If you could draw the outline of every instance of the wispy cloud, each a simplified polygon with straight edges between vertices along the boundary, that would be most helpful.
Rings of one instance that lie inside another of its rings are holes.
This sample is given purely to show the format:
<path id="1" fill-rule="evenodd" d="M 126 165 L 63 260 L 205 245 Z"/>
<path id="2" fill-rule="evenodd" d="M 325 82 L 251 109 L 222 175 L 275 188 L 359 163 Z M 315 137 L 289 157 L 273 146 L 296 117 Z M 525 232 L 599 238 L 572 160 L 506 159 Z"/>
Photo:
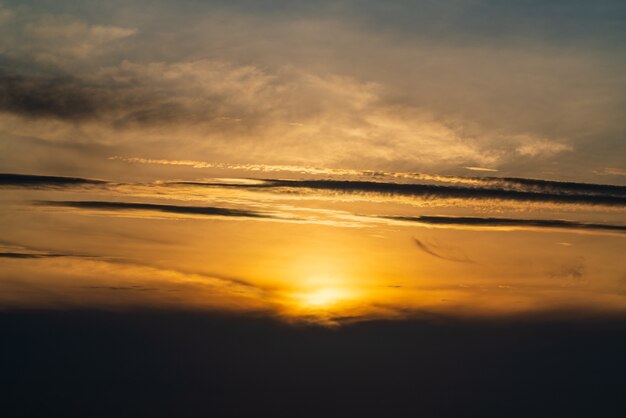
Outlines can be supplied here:
<path id="1" fill-rule="evenodd" d="M 63 187 L 80 186 L 103 185 L 107 184 L 107 181 L 73 177 L 46 176 L 38 175 L 15 174 L 9 173 L 0 173 L 0 186 L 32 188 L 47 187 Z"/>
<path id="2" fill-rule="evenodd" d="M 470 228 L 500 228 L 523 229 L 555 229 L 589 231 L 602 231 L 618 233 L 626 233 L 626 225 L 604 224 L 588 223 L 573 221 L 553 219 L 527 219 L 467 217 L 433 216 L 418 216 L 414 217 L 406 216 L 385 216 L 381 218 L 404 222 L 412 222 L 425 225 L 465 227 Z"/>
<path id="3" fill-rule="evenodd" d="M 288 172 L 305 174 L 354 175 L 385 175 L 385 173 L 365 170 L 343 169 L 339 169 L 290 165 L 254 164 L 244 164 L 222 163 L 193 160 L 182 160 L 154 159 L 138 157 L 111 156 L 109 160 L 116 160 L 131 163 L 180 166 L 186 166 L 194 168 L 215 168 L 235 170 L 242 170 L 252 172 Z"/>
<path id="4" fill-rule="evenodd" d="M 80 85 L 70 77 L 27 77 L 19 75 L 0 74 L 0 112 L 5 112 L 31 118 L 57 118 L 72 121 L 79 121 L 97 117 L 101 109 L 107 106 L 109 94 L 104 90 Z"/>
<path id="5" fill-rule="evenodd" d="M 7 56 L 22 59 L 31 59 L 41 65 L 63 66 L 79 60 L 93 59 L 102 53 L 109 51 L 115 46 L 115 42 L 134 35 L 138 32 L 134 28 L 105 24 L 93 24 L 79 17 L 66 14 L 56 14 L 45 12 L 36 12 L 33 8 L 19 7 L 10 9 L 0 6 L 0 34 L 2 38 L 0 42 L 0 47 Z"/>
<path id="6" fill-rule="evenodd" d="M 532 140 L 526 141 L 515 150 L 522 156 L 531 157 L 548 157 L 560 153 L 568 151 L 573 151 L 573 149 L 570 145 L 547 140 Z"/>
<path id="7" fill-rule="evenodd" d="M 571 247 L 575 244 L 573 244 L 569 242 L 558 242 L 555 244 L 563 247 Z"/>
<path id="8" fill-rule="evenodd" d="M 567 278 L 575 280 L 581 280 L 584 276 L 587 269 L 586 264 L 584 258 L 579 258 L 563 264 L 558 267 L 550 272 L 550 276 L 554 278 Z"/>
<path id="9" fill-rule="evenodd" d="M 626 197 L 602 194 L 556 193 L 512 190 L 497 188 L 475 187 L 464 187 L 418 184 L 360 181 L 336 180 L 288 180 L 266 179 L 264 184 L 250 185 L 201 182 L 181 182 L 177 184 L 189 184 L 212 187 L 229 187 L 265 190 L 266 189 L 309 189 L 345 193 L 372 193 L 384 195 L 390 195 L 407 196 L 426 199 L 433 198 L 452 198 L 468 200 L 505 200 L 523 202 L 544 202 L 560 204 L 570 204 L 599 205 L 621 207 L 626 206 Z"/>
<path id="10" fill-rule="evenodd" d="M 157 291 L 160 289 L 156 287 L 149 287 L 137 285 L 129 285 L 127 286 L 84 286 L 81 288 L 87 289 L 98 290 L 121 291 Z"/>
<path id="11" fill-rule="evenodd" d="M 26 260 L 35 259 L 60 258 L 65 257 L 92 259 L 98 258 L 95 256 L 77 253 L 61 251 L 51 251 L 18 245 L 8 242 L 0 241 L 0 258 L 13 259 L 17 260 L 22 259 Z"/>
<path id="12" fill-rule="evenodd" d="M 24 259 L 32 259 L 47 258 L 68 257 L 73 255 L 65 254 L 43 253 L 34 253 L 12 252 L 0 252 L 0 258 Z"/>
<path id="13" fill-rule="evenodd" d="M 150 19 L 145 19 L 144 2 L 127 1 L 121 14 L 117 5 L 105 3 L 75 9 L 61 0 L 56 7 L 35 2 L 0 9 L 0 50 L 3 54 L 0 82 L 0 116 L 8 134 L 82 146 L 80 157 L 91 157 L 96 144 L 112 144 L 112 153 L 149 153 L 153 160 L 189 161 L 198 157 L 228 161 L 292 165 L 305 164 L 391 171 L 422 170 L 456 173 L 465 167 L 490 168 L 517 175 L 536 173 L 583 179 L 591 172 L 588 155 L 595 138 L 605 144 L 593 150 L 600 168 L 618 165 L 623 135 L 623 110 L 624 60 L 618 47 L 622 29 L 613 22 L 622 6 L 579 5 L 574 19 L 559 23 L 533 13 L 531 3 L 504 9 L 498 7 L 488 28 L 478 18 L 489 4 L 454 5 L 461 12 L 450 14 L 447 6 L 397 4 L 383 9 L 371 2 L 346 1 L 339 7 L 326 2 L 313 9 L 280 1 L 280 7 L 257 7 L 248 2 L 196 2 L 193 9 L 162 1 L 150 9 Z M 585 27 L 562 54 L 564 38 L 554 33 L 571 33 L 571 27 Z M 34 170 L 44 165 L 19 151 L 6 158 L 26 160 Z M 77 158 L 76 163 L 89 170 L 92 160 Z M 547 165 L 546 157 L 561 165 Z"/>
<path id="14" fill-rule="evenodd" d="M 175 214 L 226 217 L 265 218 L 272 218 L 272 215 L 254 211 L 216 207 L 202 206 L 188 206 L 157 204 L 102 201 L 38 201 L 34 204 L 46 206 L 85 209 L 112 211 L 146 211 L 161 212 Z"/>
<path id="15" fill-rule="evenodd" d="M 622 176 L 626 176 L 626 170 L 618 168 L 606 168 L 604 171 L 605 174 Z"/>
<path id="16" fill-rule="evenodd" d="M 499 188 L 522 191 L 561 193 L 575 193 L 604 194 L 620 196 L 626 196 L 626 186 L 591 183 L 557 181 L 529 178 L 507 177 L 481 177 L 442 175 L 423 173 L 384 171 L 380 170 L 360 170 L 344 168 L 315 167 L 298 165 L 245 164 L 222 163 L 194 160 L 182 160 L 154 159 L 138 157 L 113 156 L 108 159 L 130 163 L 181 166 L 187 166 L 198 169 L 207 168 L 213 168 L 248 171 L 253 173 L 258 172 L 281 172 L 313 175 L 344 176 L 354 178 L 377 178 L 404 179 L 438 183 L 460 184 L 471 186 L 481 186 L 493 188 Z M 479 167 L 463 167 L 469 170 L 476 171 L 495 172 L 499 170 Z M 624 171 L 617 169 L 606 169 L 614 170 L 613 175 Z"/>
<path id="17" fill-rule="evenodd" d="M 482 167 L 469 166 L 466 166 L 465 169 L 472 171 L 492 172 L 496 172 L 499 170 L 495 169 Z"/>
<path id="18" fill-rule="evenodd" d="M 196 168 L 217 168 L 239 170 L 251 172 L 289 172 L 312 175 L 321 174 L 339 177 L 344 176 L 362 178 L 370 177 L 383 178 L 402 178 L 437 183 L 460 184 L 467 187 L 454 187 L 432 184 L 397 183 L 376 181 L 372 182 L 341 180 L 310 180 L 244 179 L 232 184 L 209 182 L 171 182 L 167 184 L 190 184 L 200 186 L 237 186 L 253 188 L 257 186 L 264 188 L 277 187 L 308 188 L 330 190 L 379 192 L 421 196 L 434 195 L 449 197 L 484 199 L 486 198 L 592 204 L 622 205 L 626 196 L 626 186 L 586 183 L 564 182 L 536 179 L 501 177 L 471 177 L 445 176 L 415 173 L 381 172 L 364 170 L 334 169 L 315 167 L 278 165 L 216 163 L 188 160 L 153 160 L 141 158 L 111 157 L 113 159 L 141 163 L 190 166 Z M 6 173 L 0 173 L 0 186 L 23 187 L 57 187 L 99 185 L 113 184 L 104 180 L 83 178 Z"/>
<path id="19" fill-rule="evenodd" d="M 504 188 L 523 191 L 542 192 L 565 194 L 569 193 L 580 194 L 620 196 L 626 197 L 626 186 L 603 184 L 556 181 L 537 179 L 503 177 L 483 177 L 475 180 L 480 184 L 487 186 Z"/>
<path id="20" fill-rule="evenodd" d="M 430 243 L 428 244 L 422 240 L 418 239 L 414 237 L 413 240 L 417 247 L 426 253 L 438 258 L 445 260 L 450 261 L 465 263 L 471 263 L 474 262 L 463 254 L 452 254 L 449 248 L 447 249 L 441 248 L 440 246 Z"/>

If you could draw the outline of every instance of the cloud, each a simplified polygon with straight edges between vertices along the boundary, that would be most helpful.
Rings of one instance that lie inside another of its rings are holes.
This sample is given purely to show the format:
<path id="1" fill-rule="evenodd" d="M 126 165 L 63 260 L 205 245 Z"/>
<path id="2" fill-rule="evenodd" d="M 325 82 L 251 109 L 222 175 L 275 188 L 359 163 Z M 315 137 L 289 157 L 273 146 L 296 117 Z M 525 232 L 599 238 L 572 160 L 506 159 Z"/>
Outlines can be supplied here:
<path id="1" fill-rule="evenodd" d="M 296 165 L 248 164 L 244 164 L 190 160 L 153 159 L 137 157 L 111 156 L 109 160 L 121 161 L 133 164 L 147 164 L 177 166 L 186 166 L 198 169 L 217 168 L 221 169 L 238 170 L 253 172 L 288 172 L 304 174 L 313 174 L 367 176 L 380 176 L 393 175 L 390 173 L 363 170 L 315 167 Z"/>
<path id="2" fill-rule="evenodd" d="M 15 14 L 13 10 L 7 8 L 1 5 L 0 6 L 0 25 L 1 25 L 9 21 L 13 18 Z"/>
<path id="3" fill-rule="evenodd" d="M 68 254 L 54 254 L 50 253 L 46 254 L 36 253 L 9 252 L 8 252 L 0 252 L 0 258 L 26 259 L 52 258 L 63 257 L 68 257 L 73 256 Z"/>
<path id="4" fill-rule="evenodd" d="M 12 9 L 0 8 L 0 51 L 4 52 L 5 56 L 20 60 L 32 60 L 41 65 L 50 65 L 60 67 L 64 67 L 81 60 L 91 59 L 115 46 L 115 42 L 135 35 L 138 31 L 133 28 L 102 24 L 93 24 L 78 17 L 65 14 L 53 14 L 20 8 Z"/>
<path id="5" fill-rule="evenodd" d="M 474 262 L 465 256 L 466 255 L 456 256 L 457 255 L 443 253 L 443 249 L 433 244 L 426 244 L 425 242 L 414 237 L 413 240 L 417 247 L 426 253 L 438 258 L 445 260 L 464 263 L 471 263 Z M 446 251 L 450 252 L 450 248 Z"/>
<path id="6" fill-rule="evenodd" d="M 0 187 L 19 187 L 30 188 L 53 187 L 91 186 L 98 185 L 104 185 L 108 183 L 106 181 L 73 177 L 47 176 L 22 174 L 4 173 L 0 173 Z"/>
<path id="7" fill-rule="evenodd" d="M 29 77 L 14 75 L 0 74 L 0 111 L 16 114 L 28 118 L 57 118 L 72 121 L 79 121 L 97 117 L 100 111 L 108 102 L 106 90 L 96 87 L 77 84 L 75 80 L 69 77 Z"/>
<path id="8" fill-rule="evenodd" d="M 526 229 L 556 229 L 586 231 L 602 231 L 618 233 L 626 233 L 626 225 L 603 224 L 587 223 L 573 221 L 550 219 L 528 219 L 494 218 L 435 216 L 419 216 L 415 217 L 405 216 L 382 216 L 384 218 L 396 221 L 413 222 L 424 225 L 447 226 L 452 226 L 474 228 L 503 228 Z"/>
<path id="9" fill-rule="evenodd" d="M 542 192 L 563 193 L 588 194 L 593 194 L 626 197 L 626 186 L 602 184 L 569 182 L 522 178 L 500 177 L 485 177 L 481 178 L 473 178 L 480 184 L 503 187 L 519 190 Z"/>
<path id="10" fill-rule="evenodd" d="M 26 260 L 31 259 L 62 258 L 66 257 L 88 259 L 95 259 L 99 258 L 98 256 L 81 254 L 80 253 L 64 252 L 55 251 L 51 250 L 47 250 L 20 245 L 7 241 L 0 241 L 0 258 L 13 259 L 22 259 Z"/>
<path id="11" fill-rule="evenodd" d="M 347 161 L 338 150 L 357 149 L 359 154 L 376 163 L 397 161 L 428 166 L 433 162 L 446 165 L 457 165 L 469 162 L 490 165 L 498 162 L 500 151 L 486 149 L 476 141 L 464 137 L 446 122 L 436 119 L 413 105 L 388 103 L 381 85 L 344 76 L 311 74 L 299 69 L 281 68 L 270 71 L 253 66 L 239 66 L 231 62 L 206 59 L 173 63 L 154 62 L 146 64 L 125 61 L 118 65 L 102 68 L 89 74 L 32 75 L 8 72 L 0 79 L 0 90 L 4 98 L 0 103 L 0 110 L 27 119 L 52 119 L 66 123 L 94 124 L 94 129 L 80 131 L 82 135 L 104 135 L 107 139 L 127 136 L 141 142 L 138 136 L 155 131 L 161 136 L 173 137 L 195 148 L 210 149 L 212 154 L 232 155 L 232 142 L 272 151 L 249 156 L 253 159 L 274 155 L 278 160 L 304 162 L 302 155 L 308 154 L 312 144 L 316 144 L 316 160 L 325 163 L 355 165 L 355 161 Z M 50 135 L 36 130 L 36 126 L 19 127 L 31 135 Z M 320 137 L 332 138 L 328 142 L 318 143 Z M 296 124 L 289 122 L 294 119 L 304 121 Z M 80 125 L 64 129 L 77 130 Z M 420 154 L 412 153 L 419 146 Z"/>
<path id="12" fill-rule="evenodd" d="M 499 171 L 496 169 L 481 167 L 469 166 L 466 166 L 465 169 L 472 171 L 494 172 L 495 172 Z"/>
<path id="13" fill-rule="evenodd" d="M 202 103 L 180 91 L 175 92 L 171 86 L 161 85 L 147 74 L 143 75 L 134 73 L 129 70 L 132 74 L 108 74 L 100 76 L 80 77 L 63 74 L 59 75 L 17 75 L 5 71 L 0 73 L 0 111 L 31 120 L 50 119 L 67 123 L 103 123 L 119 129 L 150 125 L 158 125 L 207 121 L 219 117 L 219 98 L 205 99 Z M 158 91 L 162 89 L 170 89 L 169 94 L 163 95 Z M 170 75 L 169 84 L 174 76 Z"/>
<path id="14" fill-rule="evenodd" d="M 574 280 L 580 280 L 584 277 L 586 269 L 586 264 L 584 258 L 581 257 L 570 262 L 562 264 L 562 265 L 550 272 L 550 276 L 554 278 L 568 278 Z"/>
<path id="15" fill-rule="evenodd" d="M 265 184 L 252 185 L 190 182 L 178 182 L 178 184 L 192 184 L 197 185 L 244 188 L 251 189 L 276 189 L 281 188 L 322 190 L 343 193 L 374 193 L 384 195 L 390 195 L 409 196 L 421 198 L 455 198 L 469 200 L 482 200 L 489 199 L 525 202 L 545 202 L 561 204 L 577 204 L 614 206 L 619 207 L 626 206 L 626 197 L 600 194 L 556 193 L 511 190 L 496 188 L 472 187 L 464 187 L 418 184 L 360 181 L 336 180 L 288 180 L 267 179 Z"/>
<path id="16" fill-rule="evenodd" d="M 201 159 L 291 165 L 304 163 L 378 171 L 426 170 L 454 174 L 466 167 L 496 167 L 502 173 L 585 179 L 590 171 L 589 152 L 602 161 L 602 167 L 617 165 L 623 130 L 623 53 L 611 43 L 597 40 L 617 28 L 599 23 L 610 17 L 593 5 L 580 6 L 595 11 L 596 27 L 614 29 L 584 33 L 595 42 L 592 49 L 586 41 L 564 49 L 559 37 L 536 38 L 541 29 L 556 27 L 534 13 L 517 13 L 527 25 L 511 18 L 511 11 L 498 8 L 498 16 L 505 16 L 507 25 L 497 19 L 485 26 L 472 7 L 454 5 L 470 12 L 451 15 L 447 6 L 396 4 L 392 7 L 346 2 L 308 7 L 280 2 L 267 7 L 216 2 L 194 2 L 194 7 L 177 7 L 168 2 L 149 7 L 151 19 L 146 19 L 146 4 L 132 1 L 121 6 L 109 3 L 80 8 L 30 4 L 7 14 L 6 28 L 0 31 L 5 103 L 1 123 L 14 136 L 29 136 L 60 143 L 114 144 L 126 152 L 149 153 L 148 158 L 180 160 Z M 540 156 L 560 162 L 552 167 Z M 526 5 L 510 9 L 532 12 Z M 17 151 L 11 158 L 22 158 Z"/>
<path id="17" fill-rule="evenodd" d="M 8 242 L 0 242 L 0 258 L 13 259 L 25 259 L 23 260 L 34 259 L 59 258 L 66 257 L 89 259 L 94 259 L 99 257 L 93 256 L 81 254 L 62 252 L 50 251 L 16 245 Z"/>
<path id="18" fill-rule="evenodd" d="M 124 291 L 158 291 L 160 288 L 152 287 L 148 287 L 137 285 L 130 285 L 128 286 L 83 286 L 82 288 L 88 289 L 99 290 Z"/>
<path id="19" fill-rule="evenodd" d="M 256 192 L 268 191 L 278 196 L 298 190 L 310 190 L 314 192 L 305 196 L 324 196 L 324 193 L 353 194 L 356 198 L 377 195 L 385 202 L 392 203 L 402 196 L 418 199 L 456 199 L 458 204 L 470 204 L 482 200 L 490 202 L 549 203 L 559 205 L 581 205 L 602 206 L 618 208 L 626 206 L 626 198 L 623 194 L 624 187 L 598 184 L 565 183 L 528 179 L 487 178 L 485 184 L 513 184 L 521 190 L 493 187 L 465 187 L 445 185 L 343 180 L 308 180 L 248 179 L 205 181 L 183 181 L 146 183 L 126 183 L 122 185 L 101 180 L 82 178 L 0 173 L 0 187 L 14 187 L 32 189 L 91 187 L 105 186 L 109 193 L 126 195 L 136 193 L 135 198 L 169 196 L 180 200 L 180 193 L 190 193 L 189 189 L 180 191 L 174 186 L 191 186 L 215 188 L 218 196 L 230 189 L 238 189 Z M 144 211 L 186 215 L 275 219 L 287 222 L 301 222 L 324 223 L 346 226 L 364 226 L 371 222 L 364 217 L 342 212 L 325 211 L 308 216 L 302 211 L 315 210 L 311 208 L 274 205 L 267 201 L 257 202 L 254 210 L 208 206 L 193 206 L 104 200 L 100 201 L 38 201 L 37 205 L 92 210 L 115 211 Z M 443 224 L 447 223 L 480 226 L 556 228 L 618 231 L 624 228 L 619 225 L 590 224 L 555 220 L 522 220 L 502 218 L 467 218 L 417 217 L 422 223 Z M 272 165 L 269 170 L 280 169 Z M 545 192 L 523 190 L 547 190 Z M 267 169 L 259 165 L 258 170 Z M 233 205 L 242 203 L 234 200 Z M 258 211 L 261 206 L 266 211 Z M 226 204 L 222 197 L 221 203 Z"/>
<path id="20" fill-rule="evenodd" d="M 136 29 L 104 25 L 91 25 L 78 19 L 65 16 L 46 15 L 24 25 L 23 30 L 24 36 L 31 39 L 31 48 L 36 49 L 36 54 L 40 59 L 55 60 L 59 57 L 76 58 L 84 58 L 91 54 L 101 47 L 111 42 L 137 34 Z"/>
<path id="21" fill-rule="evenodd" d="M 249 124 L 254 111 L 264 113 L 262 98 L 254 99 L 272 86 L 267 86 L 270 78 L 252 67 L 233 67 L 221 62 L 203 60 L 189 63 L 171 64 L 157 63 L 142 65 L 125 62 L 118 66 L 105 68 L 89 75 L 47 74 L 14 74 L 5 70 L 0 79 L 0 110 L 30 119 L 51 118 L 72 123 L 77 122 L 99 121 L 110 124 L 118 129 L 126 128 L 135 129 L 142 126 L 178 123 L 207 126 L 209 122 L 216 121 L 237 126 L 238 118 L 244 117 Z"/>
<path id="22" fill-rule="evenodd" d="M 343 176 L 353 178 L 396 178 L 418 180 L 427 182 L 460 184 L 472 186 L 481 186 L 511 190 L 538 192 L 589 194 L 602 194 L 626 197 L 626 186 L 602 184 L 556 181 L 527 178 L 503 177 L 477 177 L 442 175 L 408 172 L 396 172 L 317 167 L 298 165 L 243 164 L 189 160 L 152 159 L 139 157 L 112 156 L 110 160 L 121 161 L 134 164 L 147 164 L 181 166 L 186 166 L 198 169 L 207 169 L 212 168 L 247 171 L 252 172 L 284 172 L 314 175 Z M 484 169 L 476 167 L 464 167 L 468 169 L 481 169 L 478 171 L 498 171 L 494 169 Z"/>
<path id="23" fill-rule="evenodd" d="M 571 151 L 574 149 L 569 145 L 547 140 L 530 140 L 530 141 L 519 146 L 516 150 L 521 156 L 536 157 L 548 157 L 566 151 Z"/>
<path id="24" fill-rule="evenodd" d="M 625 176 L 626 176 L 626 170 L 618 168 L 607 168 L 604 170 L 604 174 L 612 175 Z"/>
<path id="25" fill-rule="evenodd" d="M 204 206 L 187 206 L 156 204 L 100 201 L 40 201 L 35 203 L 39 205 L 58 207 L 101 210 L 112 211 L 149 211 L 188 215 L 195 215 L 225 217 L 264 218 L 273 218 L 269 214 L 253 211 Z"/>

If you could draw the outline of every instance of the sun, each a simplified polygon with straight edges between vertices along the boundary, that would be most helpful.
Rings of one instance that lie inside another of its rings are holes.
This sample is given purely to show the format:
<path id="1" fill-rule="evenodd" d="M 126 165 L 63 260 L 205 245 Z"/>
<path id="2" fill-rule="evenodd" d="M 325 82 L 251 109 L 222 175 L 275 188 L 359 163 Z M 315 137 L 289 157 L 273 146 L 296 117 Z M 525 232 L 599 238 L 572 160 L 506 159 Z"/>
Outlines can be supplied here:
<path id="1" fill-rule="evenodd" d="M 331 288 L 324 288 L 297 295 L 298 302 L 302 307 L 315 308 L 328 308 L 334 306 L 343 301 L 349 298 L 349 292 L 343 289 Z"/>
<path id="2" fill-rule="evenodd" d="M 292 288 L 285 292 L 283 302 L 289 315 L 296 316 L 303 316 L 308 318 L 315 317 L 323 318 L 328 316 L 336 315 L 352 308 L 357 301 L 360 300 L 362 295 L 358 288 L 351 285 L 350 281 L 339 275 L 334 275 L 326 274 L 324 275 L 313 275 L 302 279 Z"/>

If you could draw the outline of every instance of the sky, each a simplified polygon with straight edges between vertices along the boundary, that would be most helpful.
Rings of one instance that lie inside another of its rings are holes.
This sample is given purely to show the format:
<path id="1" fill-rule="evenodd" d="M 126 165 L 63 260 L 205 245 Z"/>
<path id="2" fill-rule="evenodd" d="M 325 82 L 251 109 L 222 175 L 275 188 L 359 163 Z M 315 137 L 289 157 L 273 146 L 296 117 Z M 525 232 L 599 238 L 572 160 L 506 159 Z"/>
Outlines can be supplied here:
<path id="1" fill-rule="evenodd" d="M 321 167 L 425 172 L 441 174 L 468 174 L 466 167 L 490 168 L 503 175 L 624 185 L 624 128 L 625 54 L 623 49 L 625 8 L 620 1 L 515 2 L 481 1 L 412 2 L 330 1 L 215 2 L 186 0 L 178 2 L 4 1 L 0 12 L 2 88 L 3 165 L 7 170 L 129 179 L 138 175 L 122 165 L 111 164 L 104 156 L 262 164 L 312 165 Z"/>
<path id="2" fill-rule="evenodd" d="M 81 346 L 107 364 L 115 364 L 115 355 L 98 349 L 110 343 L 127 363 L 137 352 L 166 359 L 159 379 L 150 360 L 136 367 L 138 383 L 147 385 L 142 400 L 127 400 L 130 416 L 152 416 L 190 404 L 189 416 L 250 416 L 231 390 L 243 380 L 242 397 L 262 404 L 273 417 L 279 400 L 263 390 L 262 377 L 272 368 L 272 390 L 293 395 L 287 416 L 317 416 L 335 405 L 337 416 L 380 412 L 377 407 L 356 409 L 333 395 L 345 383 L 347 400 L 384 380 L 394 380 L 392 392 L 379 386 L 381 407 L 394 402 L 410 416 L 415 416 L 407 374 L 425 372 L 420 384 L 425 416 L 434 416 L 451 382 L 477 383 L 444 416 L 488 416 L 489 391 L 500 389 L 496 416 L 540 416 L 521 395 L 543 377 L 546 391 L 567 385 L 573 398 L 585 392 L 604 406 L 591 415 L 607 416 L 619 410 L 611 391 L 625 386 L 626 364 L 611 347 L 623 347 L 626 306 L 626 48 L 626 4 L 622 1 L 451 0 L 439 1 L 203 1 L 197 0 L 23 1 L 0 0 L 0 328 L 13 337 L 1 358 L 17 358 L 3 384 L 16 402 L 53 378 L 57 361 L 73 365 L 45 402 L 68 416 L 67 404 L 52 401 L 85 380 L 106 392 L 97 380 L 125 381 L 131 377 L 97 368 L 84 376 L 80 354 L 58 355 L 53 347 Z M 167 386 L 161 378 L 186 388 L 165 407 L 153 407 Z M 561 411 L 558 400 L 531 391 L 540 411 Z M 219 407 L 205 409 L 192 384 L 196 381 Z M 41 330 L 74 328 L 91 335 L 86 339 Z M 352 376 L 322 386 L 333 366 Z M 559 356 L 574 345 L 592 348 L 589 369 L 582 351 Z M 488 357 L 486 376 L 466 365 Z M 85 393 L 75 412 L 82 417 L 93 399 Z M 569 399 L 567 415 L 591 411 Z M 308 408 L 311 391 L 321 393 L 320 409 Z M 134 339 L 128 348 L 119 348 L 130 332 L 157 343 Z M 415 362 L 400 345 L 418 351 L 424 360 Z M 238 347 L 265 347 L 255 368 L 253 350 Z M 297 375 L 308 373 L 315 380 L 299 387 Z M 179 371 L 173 352 L 190 359 Z M 324 370 L 306 364 L 323 362 L 322 353 L 330 359 Z M 237 366 L 231 369 L 219 363 L 220 355 Z M 114 400 L 99 412 L 111 417 Z M 23 416 L 39 416 L 37 403 Z M 220 351 L 210 344 L 224 340 L 227 347 Z M 467 357 L 454 346 L 470 346 Z M 149 317 L 165 324 L 160 332 Z M 592 381 L 610 385 L 588 389 Z M 443 369 L 440 376 L 426 358 Z M 173 346 L 161 342 L 179 336 Z M 518 353 L 517 342 L 529 349 Z"/>

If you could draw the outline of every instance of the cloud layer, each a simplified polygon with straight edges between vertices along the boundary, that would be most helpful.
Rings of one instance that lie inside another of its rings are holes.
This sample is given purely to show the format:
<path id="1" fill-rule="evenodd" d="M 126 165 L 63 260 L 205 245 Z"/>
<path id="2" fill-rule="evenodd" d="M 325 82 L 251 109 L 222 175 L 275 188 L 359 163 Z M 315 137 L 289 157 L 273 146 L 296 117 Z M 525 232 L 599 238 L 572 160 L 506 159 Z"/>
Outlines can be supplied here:
<path id="1" fill-rule="evenodd" d="M 426 199 L 435 198 L 455 198 L 467 200 L 507 200 L 521 202 L 545 202 L 561 204 L 603 205 L 621 207 L 626 206 L 626 197 L 622 196 L 623 188 L 619 187 L 596 185 L 584 185 L 566 184 L 560 191 L 557 182 L 545 182 L 553 192 L 518 190 L 494 187 L 465 187 L 422 184 L 340 180 L 285 180 L 267 179 L 264 184 L 236 184 L 189 182 L 178 182 L 178 184 L 213 187 L 227 187 L 251 189 L 307 189 L 345 193 L 372 193 L 384 195 L 407 196 Z M 494 184 L 512 183 L 518 185 L 545 185 L 540 181 L 517 179 L 513 181 L 505 179 L 489 182 Z M 577 192 L 572 193 L 571 189 L 580 190 L 594 190 L 594 194 L 581 194 Z"/>
<path id="2" fill-rule="evenodd" d="M 94 148 L 105 144 L 117 153 L 138 153 L 152 159 L 201 159 L 235 163 L 294 164 L 313 163 L 325 167 L 396 171 L 426 171 L 459 175 L 468 167 L 488 167 L 508 176 L 531 176 L 593 181 L 598 172 L 611 176 L 611 181 L 620 182 L 622 139 L 626 58 L 616 42 L 624 31 L 615 19 L 625 13 L 621 2 L 612 1 L 568 7 L 568 18 L 563 20 L 562 4 L 537 16 L 533 2 L 503 7 L 487 0 L 470 5 L 455 2 L 379 5 L 372 2 L 324 2 L 315 8 L 283 2 L 260 8 L 248 2 L 186 2 L 182 8 L 163 1 L 151 6 L 151 21 L 144 19 L 146 3 L 138 0 L 121 4 L 110 3 L 79 8 L 62 1 L 53 8 L 30 2 L 20 7 L 10 2 L 0 10 L 0 113 L 5 135 L 19 151 L 11 151 L 28 170 L 38 170 L 37 161 L 28 159 L 27 147 L 19 138 L 29 137 L 56 145 L 59 158 L 63 154 L 60 144 L 84 146 L 79 167 L 90 176 Z"/>
<path id="3" fill-rule="evenodd" d="M 40 201 L 35 203 L 44 206 L 99 210 L 114 211 L 147 211 L 177 214 L 228 217 L 265 218 L 270 218 L 270 215 L 252 211 L 245 210 L 202 206 L 204 207 L 141 203 L 118 202 L 104 201 Z"/>
<path id="4" fill-rule="evenodd" d="M 0 186 L 25 187 L 25 188 L 34 187 L 66 187 L 92 185 L 105 185 L 107 182 L 100 180 L 89 179 L 73 177 L 47 176 L 20 174 L 4 173 L 0 173 Z"/>
<path id="5" fill-rule="evenodd" d="M 554 219 L 549 220 L 543 219 L 522 219 L 500 218 L 457 217 L 435 216 L 420 216 L 416 217 L 400 216 L 389 216 L 388 219 L 400 221 L 413 222 L 426 225 L 433 225 L 452 226 L 486 228 L 536 228 L 584 230 L 590 230 L 609 231 L 619 233 L 626 233 L 626 225 L 595 224 Z M 425 246 L 418 244 L 424 250 Z"/>

